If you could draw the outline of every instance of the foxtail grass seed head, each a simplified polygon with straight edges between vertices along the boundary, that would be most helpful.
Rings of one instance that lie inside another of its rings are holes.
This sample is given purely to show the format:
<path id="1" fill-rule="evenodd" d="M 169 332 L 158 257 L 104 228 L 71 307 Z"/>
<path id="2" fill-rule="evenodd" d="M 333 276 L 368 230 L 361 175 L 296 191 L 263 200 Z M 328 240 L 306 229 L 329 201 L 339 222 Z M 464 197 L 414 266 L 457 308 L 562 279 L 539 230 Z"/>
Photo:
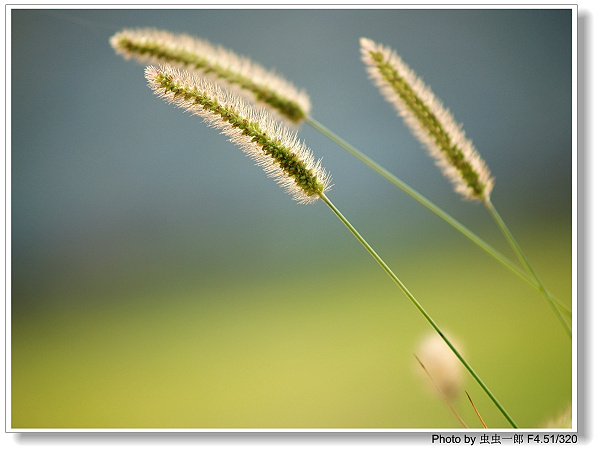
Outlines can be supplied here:
<path id="1" fill-rule="evenodd" d="M 240 98 L 204 78 L 167 66 L 157 68 L 149 65 L 144 72 L 149 86 L 156 95 L 177 106 L 203 118 L 212 127 L 219 129 L 262 167 L 268 175 L 274 178 L 292 194 L 295 200 L 301 203 L 312 203 L 319 199 L 319 194 L 326 192 L 330 187 L 330 176 L 322 167 L 320 161 L 315 161 L 310 149 L 298 140 L 296 135 L 276 121 L 264 110 L 255 109 Z"/>
<path id="2" fill-rule="evenodd" d="M 300 123 L 310 112 L 311 104 L 308 95 L 273 71 L 269 71 L 247 58 L 239 56 L 233 52 L 204 40 L 185 34 L 175 34 L 165 31 L 147 28 L 140 29 L 126 29 L 112 36 L 110 42 L 115 51 L 127 59 L 134 59 L 145 64 L 165 64 L 193 71 L 235 91 L 244 98 L 270 108 L 278 117 L 282 117 L 294 124 Z"/>
<path id="3" fill-rule="evenodd" d="M 455 399 L 461 391 L 464 382 L 462 365 L 455 355 L 437 333 L 432 333 L 422 339 L 419 343 L 416 351 L 416 355 L 427 371 L 428 375 L 419 368 L 419 373 L 429 386 L 433 382 L 435 387 L 442 393 L 447 400 Z"/>
<path id="4" fill-rule="evenodd" d="M 462 128 L 431 90 L 400 57 L 396 52 L 391 49 L 366 38 L 360 38 L 362 60 L 366 65 L 369 76 L 380 90 L 385 99 L 392 104 L 409 128 L 427 149 L 443 172 L 453 183 L 456 191 L 468 199 L 488 201 L 494 184 L 488 168 L 474 147 L 471 140 L 467 139 Z"/>

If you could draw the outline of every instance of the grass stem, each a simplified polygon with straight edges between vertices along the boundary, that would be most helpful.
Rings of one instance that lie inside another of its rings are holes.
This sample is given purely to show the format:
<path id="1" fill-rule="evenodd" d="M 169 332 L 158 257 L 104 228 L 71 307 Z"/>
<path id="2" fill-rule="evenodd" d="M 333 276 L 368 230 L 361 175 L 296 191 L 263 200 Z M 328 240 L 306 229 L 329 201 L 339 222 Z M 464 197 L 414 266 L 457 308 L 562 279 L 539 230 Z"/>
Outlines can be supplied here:
<path id="1" fill-rule="evenodd" d="M 525 273 L 511 261 L 465 226 L 411 187 L 367 156 L 362 152 L 347 142 L 311 116 L 306 116 L 305 121 L 310 125 L 368 166 L 384 178 L 403 191 L 466 237 L 512 272 L 538 290 L 545 294 L 555 309 L 560 308 L 563 314 L 571 317 L 571 311 L 547 291 L 540 290 L 540 282 Z"/>
<path id="2" fill-rule="evenodd" d="M 478 375 L 443 332 L 433 319 L 407 288 L 362 236 L 336 207 L 328 198 L 324 193 L 320 193 L 319 196 L 370 254 L 402 291 L 440 336 L 475 380 L 481 387 L 503 415 L 506 418 L 513 428 L 518 428 L 515 422 Z"/>
<path id="3" fill-rule="evenodd" d="M 558 309 L 555 303 L 528 261 L 513 235 L 490 200 L 488 199 L 485 204 L 490 213 L 510 245 L 521 262 L 536 282 L 536 286 L 546 298 L 550 306 L 560 321 L 570 338 L 572 338 L 572 331 L 565 319 Z"/>

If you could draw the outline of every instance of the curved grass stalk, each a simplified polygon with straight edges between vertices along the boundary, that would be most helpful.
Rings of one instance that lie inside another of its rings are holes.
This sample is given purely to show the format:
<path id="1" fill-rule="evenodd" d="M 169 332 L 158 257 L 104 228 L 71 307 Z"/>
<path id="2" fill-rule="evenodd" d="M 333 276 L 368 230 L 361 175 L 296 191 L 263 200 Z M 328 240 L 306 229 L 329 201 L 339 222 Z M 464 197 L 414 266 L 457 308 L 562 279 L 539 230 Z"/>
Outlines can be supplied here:
<path id="1" fill-rule="evenodd" d="M 306 117 L 305 121 L 376 172 L 443 220 L 474 243 L 480 248 L 530 285 L 542 293 L 544 293 L 540 284 L 536 279 L 525 273 L 511 261 L 465 226 L 435 204 L 377 163 L 333 132 L 311 116 Z M 548 292 L 546 293 L 554 308 L 559 308 L 564 315 L 571 318 L 571 311 L 556 298 Z"/>
<path id="2" fill-rule="evenodd" d="M 571 337 L 571 330 L 549 293 L 543 285 L 490 201 L 490 197 L 494 184 L 494 180 L 487 166 L 461 127 L 431 90 L 402 59 L 394 50 L 362 37 L 360 41 L 362 58 L 372 79 L 386 100 L 391 103 L 415 137 L 423 144 L 447 178 L 453 183 L 456 191 L 467 199 L 484 202 L 495 221 L 524 267 L 528 271 L 535 283 L 535 287 L 543 294 L 567 333 Z"/>
<path id="3" fill-rule="evenodd" d="M 368 243 L 362 236 L 328 198 L 324 193 L 319 193 L 320 197 L 362 245 L 402 291 L 444 341 L 459 360 L 492 401 L 498 409 L 504 416 L 514 429 L 519 427 L 498 400 L 470 365 L 464 358 L 455 346 L 442 331 L 429 314 L 408 289 Z"/>
<path id="4" fill-rule="evenodd" d="M 505 237 L 519 258 L 521 262 L 535 280 L 539 288 L 547 299 L 551 308 L 567 332 L 570 338 L 572 338 L 572 330 L 561 314 L 551 296 L 544 286 L 543 284 L 527 259 L 525 255 L 507 226 L 492 203 L 490 199 L 483 202 Z"/>

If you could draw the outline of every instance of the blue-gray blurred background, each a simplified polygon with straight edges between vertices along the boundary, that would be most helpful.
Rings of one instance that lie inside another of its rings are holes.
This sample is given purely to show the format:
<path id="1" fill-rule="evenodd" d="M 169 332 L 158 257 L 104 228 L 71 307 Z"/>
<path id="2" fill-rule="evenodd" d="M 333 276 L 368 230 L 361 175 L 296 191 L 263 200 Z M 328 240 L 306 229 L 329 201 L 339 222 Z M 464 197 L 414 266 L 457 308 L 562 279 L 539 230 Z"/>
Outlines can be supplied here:
<path id="1" fill-rule="evenodd" d="M 324 204 L 298 205 L 230 142 L 196 118 L 158 100 L 146 86 L 142 66 L 114 54 L 108 38 L 125 27 L 151 27 L 197 35 L 275 70 L 311 96 L 313 116 L 511 257 L 510 250 L 482 205 L 462 200 L 369 80 L 359 54 L 359 38 L 364 36 L 394 48 L 454 113 L 497 179 L 491 198 L 552 292 L 571 307 L 572 113 L 572 11 L 568 9 L 429 9 L 75 10 L 10 10 L 12 427 L 373 428 L 459 427 L 458 421 L 415 373 L 413 347 L 429 331 L 428 324 Z M 450 227 L 305 123 L 297 132 L 332 175 L 334 186 L 329 196 L 441 324 L 460 340 L 475 368 L 524 427 L 537 427 L 570 405 L 571 391 L 571 344 L 541 295 Z M 507 424 L 475 383 L 466 386 L 493 427 Z M 469 420 L 475 416 L 465 397 L 456 406 Z"/>

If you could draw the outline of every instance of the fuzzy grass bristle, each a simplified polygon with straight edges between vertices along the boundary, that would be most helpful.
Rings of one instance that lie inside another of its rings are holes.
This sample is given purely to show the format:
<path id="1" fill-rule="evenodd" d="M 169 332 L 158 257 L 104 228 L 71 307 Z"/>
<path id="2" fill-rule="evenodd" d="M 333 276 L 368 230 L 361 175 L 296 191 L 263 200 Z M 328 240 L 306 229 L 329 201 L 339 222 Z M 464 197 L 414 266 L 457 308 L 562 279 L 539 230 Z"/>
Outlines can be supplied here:
<path id="1" fill-rule="evenodd" d="M 267 107 L 277 114 L 294 124 L 298 124 L 308 116 L 311 106 L 310 100 L 307 94 L 273 71 L 269 71 L 260 65 L 247 58 L 240 56 L 229 50 L 202 39 L 185 34 L 177 34 L 150 28 L 141 28 L 137 29 L 126 29 L 110 37 L 110 42 L 115 51 L 126 59 L 133 59 L 145 64 L 165 64 L 193 71 L 233 90 L 246 99 Z"/>
<path id="2" fill-rule="evenodd" d="M 211 81 L 168 66 L 159 67 L 148 66 L 144 72 L 149 86 L 155 94 L 169 102 L 204 119 L 210 126 L 219 129 L 262 167 L 268 175 L 274 178 L 300 203 L 312 203 L 320 198 L 319 194 L 326 192 L 330 187 L 330 176 L 323 168 L 320 161 L 315 161 L 310 149 L 298 140 L 296 135 L 271 118 L 267 112 L 258 110 L 230 92 L 225 91 Z"/>
<path id="3" fill-rule="evenodd" d="M 471 140 L 467 139 L 461 125 L 456 122 L 451 114 L 429 88 L 401 58 L 396 52 L 391 49 L 366 38 L 360 38 L 362 59 L 367 67 L 368 74 L 387 101 L 391 103 L 413 133 L 427 149 L 445 175 L 450 179 L 458 193 L 469 199 L 488 201 L 494 184 L 488 168 L 474 147 Z"/>

